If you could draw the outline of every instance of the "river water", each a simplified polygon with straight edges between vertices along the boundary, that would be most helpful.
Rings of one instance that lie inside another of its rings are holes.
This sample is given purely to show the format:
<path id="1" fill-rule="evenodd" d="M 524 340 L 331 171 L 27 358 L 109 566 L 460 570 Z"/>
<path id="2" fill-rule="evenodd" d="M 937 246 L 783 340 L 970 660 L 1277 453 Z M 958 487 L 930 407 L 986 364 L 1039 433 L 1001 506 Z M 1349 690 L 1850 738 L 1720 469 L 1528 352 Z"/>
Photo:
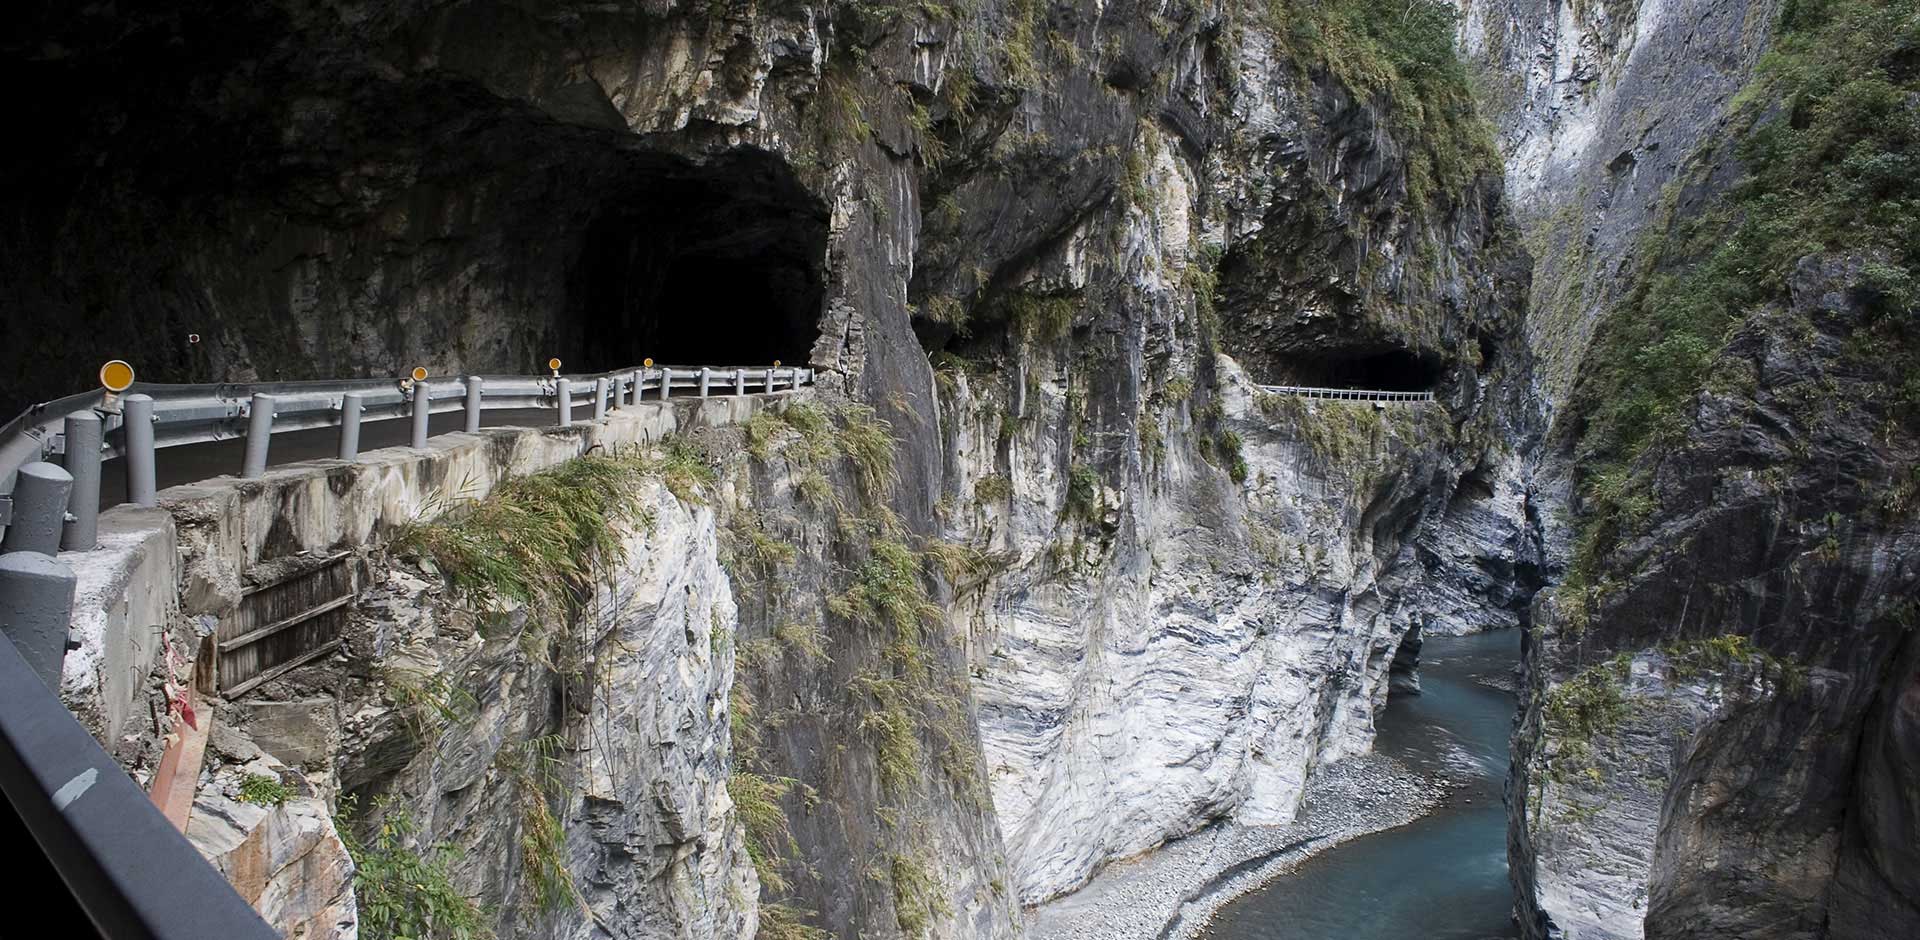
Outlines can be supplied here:
<path id="1" fill-rule="evenodd" d="M 1378 723 L 1377 749 L 1431 776 L 1445 776 L 1462 784 L 1439 809 L 1406 826 L 1355 839 L 1305 861 L 1292 872 L 1222 908 L 1206 936 L 1226 940 L 1482 940 L 1518 936 L 1510 922 L 1511 892 L 1508 881 L 1502 787 L 1508 763 L 1508 738 L 1515 709 L 1514 697 L 1479 680 L 1507 680 L 1519 656 L 1519 630 L 1506 630 L 1469 637 L 1428 639 L 1421 653 L 1421 695 L 1392 695 Z"/>

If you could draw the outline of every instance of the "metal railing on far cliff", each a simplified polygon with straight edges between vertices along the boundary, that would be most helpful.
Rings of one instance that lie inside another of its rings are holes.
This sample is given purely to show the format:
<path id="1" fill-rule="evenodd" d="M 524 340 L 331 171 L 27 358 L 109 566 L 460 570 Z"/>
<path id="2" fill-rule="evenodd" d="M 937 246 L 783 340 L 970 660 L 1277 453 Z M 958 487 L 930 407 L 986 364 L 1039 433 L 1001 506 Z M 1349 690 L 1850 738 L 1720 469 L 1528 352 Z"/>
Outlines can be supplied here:
<path id="1" fill-rule="evenodd" d="M 1431 391 L 1405 391 L 1307 387 L 1276 385 L 1258 385 L 1254 387 L 1264 392 L 1310 398 L 1336 400 L 1378 402 L 1432 402 L 1435 394 Z"/>

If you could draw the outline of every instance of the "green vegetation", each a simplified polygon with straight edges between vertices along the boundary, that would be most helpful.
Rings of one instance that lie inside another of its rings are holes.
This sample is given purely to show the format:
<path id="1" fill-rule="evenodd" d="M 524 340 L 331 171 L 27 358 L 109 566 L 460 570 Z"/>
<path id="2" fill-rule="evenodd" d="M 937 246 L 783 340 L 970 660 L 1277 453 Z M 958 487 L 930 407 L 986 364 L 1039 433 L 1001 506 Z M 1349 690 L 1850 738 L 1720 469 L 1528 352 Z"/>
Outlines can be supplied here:
<path id="1" fill-rule="evenodd" d="M 963 702 L 964 690 L 945 686 L 935 675 L 933 645 L 943 610 L 928 597 L 922 567 L 936 567 L 958 588 L 1006 560 L 969 547 L 932 542 L 925 552 L 915 553 L 894 538 L 874 538 L 867 562 L 853 574 L 847 587 L 827 600 L 829 613 L 882 634 L 881 663 L 857 672 L 849 686 L 862 710 L 859 726 L 874 746 L 876 771 L 883 792 L 894 797 L 905 796 L 922 778 L 926 755 L 922 732 L 930 733 L 939 741 L 938 762 L 964 800 L 980 798 L 976 753 Z"/>
<path id="2" fill-rule="evenodd" d="M 1003 474 L 989 474 L 982 477 L 975 483 L 974 494 L 976 500 L 982 503 L 1001 503 L 1011 498 L 1013 489 L 1010 477 Z"/>
<path id="3" fill-rule="evenodd" d="M 948 583 L 957 591 L 980 581 L 1005 563 L 1006 559 L 970 545 L 930 539 L 923 550 L 923 556 L 931 566 L 942 574 Z"/>
<path id="4" fill-rule="evenodd" d="M 1624 683 L 1629 674 L 1631 658 L 1623 654 L 1607 661 L 1587 668 L 1554 688 L 1545 699 L 1543 714 L 1555 738 L 1561 740 L 1586 741 L 1613 732 L 1628 713 L 1623 691 Z"/>
<path id="5" fill-rule="evenodd" d="M 418 829 L 411 815 L 388 798 L 375 803 L 380 820 L 371 842 L 362 842 L 352 834 L 350 801 L 344 801 L 338 826 L 355 866 L 354 882 L 361 935 L 369 940 L 487 940 L 493 936 L 484 910 L 454 886 L 451 872 L 466 863 L 462 853 L 446 845 L 422 855 L 410 845 Z"/>
<path id="6" fill-rule="evenodd" d="M 817 131 L 823 145 L 830 151 L 840 144 L 853 145 L 867 142 L 875 132 L 865 116 L 866 103 L 860 93 L 854 64 L 837 57 L 829 60 L 822 74 L 813 108 L 817 115 Z"/>
<path id="7" fill-rule="evenodd" d="M 559 735 L 544 735 L 520 745 L 502 748 L 494 763 L 515 786 L 520 816 L 520 844 L 522 868 L 534 893 L 535 908 L 541 912 L 549 912 L 570 901 L 585 912 L 586 906 L 566 865 L 565 828 L 551 807 L 568 792 L 562 775 L 565 740 Z"/>
<path id="8" fill-rule="evenodd" d="M 620 561 L 624 554 L 622 534 L 628 527 L 652 522 L 639 500 L 636 488 L 651 464 L 635 454 L 591 454 L 546 471 L 501 482 L 486 499 L 460 504 L 433 521 L 416 521 L 403 526 L 392 541 L 395 551 L 432 559 L 453 588 L 484 604 L 507 599 L 527 604 L 544 621 L 569 612 L 576 592 L 594 573 Z"/>
<path id="9" fill-rule="evenodd" d="M 868 671 L 857 675 L 851 684 L 855 691 L 871 700 L 872 705 L 861 718 L 859 728 L 871 737 L 875 752 L 875 765 L 881 787 L 886 794 L 897 797 L 907 794 L 920 776 L 924 753 L 919 736 L 914 707 L 916 700 L 916 687 L 904 678 L 879 672 Z"/>
<path id="10" fill-rule="evenodd" d="M 1041 80 L 1039 64 L 1035 57 L 1041 25 L 1047 13 L 1047 0 L 1009 0 L 1007 7 L 1007 20 L 1002 31 L 992 38 L 1011 79 L 1015 84 L 1029 88 L 1038 87 Z"/>
<path id="11" fill-rule="evenodd" d="M 1255 405 L 1262 413 L 1287 419 L 1298 435 L 1320 459 L 1344 467 L 1371 457 L 1378 452 L 1387 430 L 1386 420 L 1382 412 L 1364 404 L 1341 402 L 1311 402 L 1296 395 L 1261 393 L 1255 398 Z"/>
<path id="12" fill-rule="evenodd" d="M 1266 0 L 1265 15 L 1285 51 L 1302 64 L 1324 67 L 1354 91 L 1389 102 L 1392 129 L 1409 152 L 1407 184 L 1415 206 L 1422 211 L 1436 195 L 1463 187 L 1478 173 L 1496 168 L 1499 163 L 1490 128 L 1476 110 L 1467 71 L 1453 48 L 1455 9 L 1441 0 Z"/>
<path id="13" fill-rule="evenodd" d="M 1671 642 L 1661 648 L 1674 678 L 1681 680 L 1708 677 L 1717 682 L 1730 673 L 1749 671 L 1785 690 L 1796 691 L 1804 687 L 1808 673 L 1804 665 L 1775 656 L 1761 648 L 1748 637 L 1740 634 L 1726 634 L 1707 638 Z"/>
<path id="14" fill-rule="evenodd" d="M 1001 299 L 1000 303 L 1013 330 L 1023 344 L 1029 345 L 1055 342 L 1066 337 L 1071 329 L 1073 319 L 1078 307 L 1077 299 L 1070 295 L 1041 293 L 1028 290 L 1018 290 Z"/>
<path id="15" fill-rule="evenodd" d="M 763 901 L 758 908 L 758 927 L 756 936 L 762 940 L 831 940 L 832 935 L 829 931 L 812 926 L 804 922 L 807 911 L 790 904 Z"/>
<path id="16" fill-rule="evenodd" d="M 1100 502 L 1100 478 L 1093 468 L 1083 465 L 1074 465 L 1069 472 L 1067 493 L 1062 511 L 1065 517 L 1086 522 L 1098 522 L 1103 511 Z"/>
<path id="17" fill-rule="evenodd" d="M 709 458 L 691 438 L 675 435 L 667 438 L 654 448 L 635 450 L 626 459 L 634 460 L 642 472 L 655 474 L 677 499 L 690 504 L 705 503 L 704 493 L 717 481 L 717 472 Z M 640 520 L 651 526 L 651 518 Z M 620 457 L 609 457 L 614 460 L 624 459 Z"/>
<path id="18" fill-rule="evenodd" d="M 794 781 L 784 778 L 754 774 L 736 767 L 728 782 L 728 791 L 736 812 L 745 829 L 745 844 L 764 890 L 778 894 L 787 891 L 787 884 L 777 865 L 777 855 L 793 850 L 793 841 L 786 815 L 779 802 L 792 787 Z"/>
<path id="19" fill-rule="evenodd" d="M 920 309 L 921 314 L 929 321 L 950 326 L 957 331 L 964 333 L 970 316 L 962 300 L 942 294 L 934 294 L 927 297 Z"/>
<path id="20" fill-rule="evenodd" d="M 1565 781 L 1577 770 L 1596 780 L 1599 772 L 1591 760 L 1595 739 L 1612 734 L 1629 713 L 1624 686 L 1630 672 L 1631 656 L 1621 654 L 1605 662 L 1586 668 L 1548 692 L 1543 702 L 1542 712 L 1545 735 L 1558 745 L 1558 752 L 1547 773 L 1555 779 Z"/>
<path id="21" fill-rule="evenodd" d="M 405 712 L 407 725 L 416 740 L 424 740 L 432 733 L 450 724 L 464 722 L 478 710 L 478 700 L 446 673 L 438 672 L 427 674 L 405 670 L 389 665 L 380 670 L 381 680 L 395 704 Z"/>
<path id="22" fill-rule="evenodd" d="M 1244 483 L 1248 477 L 1249 469 L 1243 454 L 1243 440 L 1237 432 L 1226 430 L 1219 433 L 1215 440 L 1215 449 L 1231 480 L 1237 484 Z"/>
<path id="23" fill-rule="evenodd" d="M 871 408 L 850 405 L 841 409 L 840 445 L 851 462 L 863 493 L 870 501 L 878 501 L 891 487 L 895 479 L 893 466 L 895 441 L 889 423 L 879 418 Z"/>
<path id="24" fill-rule="evenodd" d="M 824 663 L 830 659 L 826 646 L 826 631 L 820 625 L 813 623 L 785 622 L 773 628 L 773 639 L 789 653 L 808 663 Z"/>
<path id="25" fill-rule="evenodd" d="M 917 858 L 894 854 L 888 861 L 888 876 L 892 889 L 897 924 L 907 937 L 923 937 L 935 918 L 947 916 L 951 909 L 942 895 L 942 886 L 929 871 L 926 863 Z"/>
<path id="26" fill-rule="evenodd" d="M 918 637 L 927 624 L 938 619 L 942 612 L 928 598 L 920 573 L 920 558 L 903 543 L 889 539 L 877 539 L 871 547 L 869 560 L 858 570 L 847 589 L 828 599 L 827 607 L 834 615 L 873 628 L 886 630 L 898 637 Z"/>
<path id="27" fill-rule="evenodd" d="M 786 540 L 770 532 L 756 514 L 742 510 L 732 516 L 727 525 L 728 540 L 727 544 L 734 559 L 762 577 L 771 577 L 779 567 L 792 561 L 796 553 L 795 548 Z"/>
<path id="28" fill-rule="evenodd" d="M 284 803 L 294 795 L 294 791 L 280 780 L 275 777 L 249 773 L 242 780 L 240 790 L 240 800 L 262 806 L 278 806 Z"/>
<path id="29" fill-rule="evenodd" d="M 1643 452 L 1682 433 L 1690 402 L 1709 380 L 1726 338 L 1757 312 L 1787 296 L 1787 278 L 1803 256 L 1850 254 L 1865 258 L 1864 287 L 1873 297 L 1873 320 L 1855 332 L 1854 359 L 1875 374 L 1907 415 L 1920 414 L 1920 351 L 1912 309 L 1920 292 L 1920 115 L 1909 103 L 1920 90 L 1920 73 L 1911 67 L 1911 51 L 1920 38 L 1914 0 L 1789 0 L 1781 12 L 1772 47 L 1734 106 L 1732 150 L 1747 174 L 1706 210 L 1676 221 L 1670 230 L 1649 236 L 1640 256 L 1648 260 L 1630 296 L 1610 313 L 1596 339 L 1574 407 L 1590 418 L 1580 446 L 1583 464 L 1597 468 L 1585 481 L 1581 540 L 1568 583 L 1587 587 L 1601 558 L 1641 524 L 1651 510 L 1632 468 Z"/>

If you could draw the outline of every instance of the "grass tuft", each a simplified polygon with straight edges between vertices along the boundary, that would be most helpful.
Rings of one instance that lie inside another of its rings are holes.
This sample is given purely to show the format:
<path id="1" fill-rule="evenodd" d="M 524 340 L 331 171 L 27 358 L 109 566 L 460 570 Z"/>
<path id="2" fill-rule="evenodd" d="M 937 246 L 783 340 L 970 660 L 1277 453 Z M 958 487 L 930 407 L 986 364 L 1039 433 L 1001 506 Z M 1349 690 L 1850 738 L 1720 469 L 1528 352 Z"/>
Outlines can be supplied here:
<path id="1" fill-rule="evenodd" d="M 262 806 L 278 806 L 283 804 L 294 795 L 294 791 L 276 777 L 248 773 L 242 780 L 240 790 L 240 800 Z"/>
<path id="2" fill-rule="evenodd" d="M 907 937 L 923 937 L 931 927 L 934 919 L 950 915 L 950 907 L 943 896 L 943 886 L 931 873 L 926 862 L 914 856 L 894 855 L 889 858 L 888 873 L 892 890 L 897 924 Z"/>
<path id="3" fill-rule="evenodd" d="M 396 552 L 432 559 L 453 588 L 484 604 L 512 599 L 548 616 L 563 615 L 596 570 L 604 570 L 623 559 L 622 530 L 651 521 L 636 494 L 647 465 L 634 457 L 594 454 L 573 460 L 549 470 L 501 482 L 486 499 L 460 504 L 433 521 L 414 521 L 400 527 L 391 543 Z"/>

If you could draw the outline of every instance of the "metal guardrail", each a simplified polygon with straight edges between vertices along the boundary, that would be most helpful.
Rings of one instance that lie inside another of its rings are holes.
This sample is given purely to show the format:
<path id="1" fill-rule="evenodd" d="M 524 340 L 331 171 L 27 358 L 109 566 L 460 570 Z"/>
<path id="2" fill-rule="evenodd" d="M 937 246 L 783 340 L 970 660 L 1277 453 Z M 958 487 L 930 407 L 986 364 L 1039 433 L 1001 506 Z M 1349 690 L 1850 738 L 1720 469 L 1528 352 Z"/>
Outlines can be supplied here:
<path id="1" fill-rule="evenodd" d="M 1305 387 L 1272 385 L 1255 385 L 1258 389 L 1271 393 L 1295 395 L 1301 397 L 1337 400 L 1386 402 L 1430 402 L 1434 400 L 1434 393 L 1430 391 L 1419 392 Z"/>
<path id="2" fill-rule="evenodd" d="M 79 909 L 92 924 L 46 921 L 35 932 L 61 936 L 98 936 L 114 940 L 272 940 L 278 936 L 176 829 L 68 711 L 6 637 L 0 635 L 0 792 L 33 844 L 12 844 L 10 881 L 33 897 L 42 918 L 55 911 Z M 38 892 L 63 890 L 73 903 Z"/>
<path id="3" fill-rule="evenodd" d="M 387 379 L 174 385 L 137 382 L 110 402 L 105 391 L 97 390 L 33 406 L 0 429 L 0 530 L 13 523 L 16 473 L 24 465 L 66 453 L 65 419 L 72 413 L 97 409 L 103 422 L 103 458 L 132 456 L 128 471 L 150 476 L 151 465 L 139 466 L 149 439 L 154 449 L 248 437 L 248 454 L 240 475 L 253 477 L 263 472 L 271 433 L 329 427 L 342 427 L 341 458 L 357 456 L 359 423 L 411 417 L 415 422 L 413 446 L 424 446 L 426 419 L 433 414 L 467 411 L 466 431 L 483 427 L 482 414 L 489 410 L 553 409 L 559 425 L 573 424 L 575 408 L 585 408 L 597 419 L 608 409 L 652 397 L 739 395 L 778 391 L 813 384 L 814 370 L 794 367 L 641 367 L 596 374 L 525 376 L 471 376 L 441 380 Z M 129 478 L 128 499 L 144 505 L 153 505 L 153 483 Z M 151 429 L 150 436 L 127 433 L 129 414 Z"/>

